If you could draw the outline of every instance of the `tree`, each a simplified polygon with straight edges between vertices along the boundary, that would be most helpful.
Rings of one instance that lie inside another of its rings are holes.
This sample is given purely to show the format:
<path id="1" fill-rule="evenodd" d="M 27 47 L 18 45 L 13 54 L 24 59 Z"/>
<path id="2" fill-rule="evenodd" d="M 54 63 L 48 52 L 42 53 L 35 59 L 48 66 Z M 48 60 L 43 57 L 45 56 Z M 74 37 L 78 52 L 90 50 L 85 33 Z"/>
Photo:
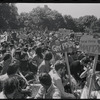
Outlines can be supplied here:
<path id="1" fill-rule="evenodd" d="M 59 30 L 57 29 L 62 28 L 66 25 L 64 25 L 64 20 L 62 15 L 56 11 L 55 10 L 51 10 L 48 6 L 45 5 L 44 7 L 37 7 L 33 9 L 30 13 L 21 13 L 19 18 L 20 20 L 21 25 L 24 26 L 25 26 L 25 23 L 23 22 L 27 21 L 28 25 L 26 26 L 29 26 L 32 30 L 32 28 L 38 30 L 46 30 L 44 29 L 48 28 L 48 30 Z"/>
<path id="2" fill-rule="evenodd" d="M 0 28 L 3 29 L 13 28 L 17 28 L 18 26 L 18 19 L 17 21 L 18 15 L 17 8 L 14 3 L 1 3 L 0 6 L 0 22 L 3 24 L 0 24 Z"/>
<path id="3" fill-rule="evenodd" d="M 99 19 L 93 22 L 90 27 L 93 31 L 94 32 L 100 33 L 100 17 Z"/>
<path id="4" fill-rule="evenodd" d="M 64 15 L 65 24 L 66 24 L 65 28 L 68 29 L 75 31 L 77 31 L 77 28 L 76 23 L 74 18 L 73 18 L 69 15 Z"/>
<path id="5" fill-rule="evenodd" d="M 79 26 L 83 27 L 82 28 L 82 31 L 85 32 L 93 31 L 91 29 L 91 24 L 97 20 L 97 18 L 95 16 L 91 15 L 86 15 L 88 16 L 79 17 L 78 22 Z"/>

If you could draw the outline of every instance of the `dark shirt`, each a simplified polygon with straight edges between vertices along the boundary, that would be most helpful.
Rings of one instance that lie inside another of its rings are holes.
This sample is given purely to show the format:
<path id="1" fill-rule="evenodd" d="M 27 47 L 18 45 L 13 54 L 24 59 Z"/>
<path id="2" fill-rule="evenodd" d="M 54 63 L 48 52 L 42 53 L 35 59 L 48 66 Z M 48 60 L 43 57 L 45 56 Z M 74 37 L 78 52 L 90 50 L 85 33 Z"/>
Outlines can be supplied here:
<path id="1" fill-rule="evenodd" d="M 72 75 L 73 75 L 76 80 L 80 80 L 82 78 L 79 77 L 82 72 L 84 71 L 84 67 L 80 62 L 79 60 L 72 62 L 72 64 L 70 66 L 70 70 Z"/>
<path id="2" fill-rule="evenodd" d="M 27 71 L 28 69 L 28 61 L 21 61 L 20 66 L 20 70 L 23 71 Z"/>

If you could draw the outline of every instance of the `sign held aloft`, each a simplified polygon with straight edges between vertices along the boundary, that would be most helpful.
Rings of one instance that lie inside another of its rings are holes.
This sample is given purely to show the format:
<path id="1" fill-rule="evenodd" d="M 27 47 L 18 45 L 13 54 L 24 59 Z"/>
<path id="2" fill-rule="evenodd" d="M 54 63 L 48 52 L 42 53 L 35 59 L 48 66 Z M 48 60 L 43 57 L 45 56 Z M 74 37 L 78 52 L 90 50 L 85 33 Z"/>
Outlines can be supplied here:
<path id="1" fill-rule="evenodd" d="M 79 46 L 80 44 L 79 48 L 80 50 L 86 53 L 96 54 L 100 54 L 100 39 L 96 39 L 92 37 L 94 36 L 88 35 L 83 35 L 80 40 L 80 42 Z"/>

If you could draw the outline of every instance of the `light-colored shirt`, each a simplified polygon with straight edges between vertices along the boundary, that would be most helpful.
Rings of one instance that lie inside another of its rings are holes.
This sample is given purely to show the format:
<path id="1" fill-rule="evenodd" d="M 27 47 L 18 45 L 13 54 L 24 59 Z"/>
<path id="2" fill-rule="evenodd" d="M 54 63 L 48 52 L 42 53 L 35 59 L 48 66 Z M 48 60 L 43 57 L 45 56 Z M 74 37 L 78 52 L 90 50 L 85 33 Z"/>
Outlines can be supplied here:
<path id="1" fill-rule="evenodd" d="M 56 86 L 52 84 L 46 92 L 46 89 L 42 86 L 41 86 L 36 96 L 35 95 L 35 99 L 61 99 L 61 94 L 59 90 Z"/>
<path id="2" fill-rule="evenodd" d="M 41 73 L 49 73 L 50 69 L 50 64 L 48 62 L 47 64 L 45 60 L 39 65 L 38 70 L 39 75 Z"/>
<path id="3" fill-rule="evenodd" d="M 10 77 L 6 74 L 2 75 L 0 77 L 0 82 L 2 82 L 9 78 Z"/>
<path id="4" fill-rule="evenodd" d="M 55 69 L 54 69 L 50 71 L 49 74 L 51 76 L 53 84 L 56 86 L 58 86 L 56 87 L 60 90 L 62 98 L 71 98 L 75 99 L 76 98 L 72 95 L 74 94 L 67 93 L 65 92 L 64 87 L 62 82 L 61 77 L 56 71 Z"/>
<path id="5" fill-rule="evenodd" d="M 37 64 L 38 67 L 41 63 L 42 63 L 43 59 L 40 59 L 35 53 L 32 59 L 35 64 Z"/>
<path id="6" fill-rule="evenodd" d="M 7 98 L 3 92 L 0 92 L 0 99 L 7 99 Z"/>
<path id="7" fill-rule="evenodd" d="M 91 97 L 96 99 L 100 99 L 100 91 L 92 91 L 91 93 Z"/>

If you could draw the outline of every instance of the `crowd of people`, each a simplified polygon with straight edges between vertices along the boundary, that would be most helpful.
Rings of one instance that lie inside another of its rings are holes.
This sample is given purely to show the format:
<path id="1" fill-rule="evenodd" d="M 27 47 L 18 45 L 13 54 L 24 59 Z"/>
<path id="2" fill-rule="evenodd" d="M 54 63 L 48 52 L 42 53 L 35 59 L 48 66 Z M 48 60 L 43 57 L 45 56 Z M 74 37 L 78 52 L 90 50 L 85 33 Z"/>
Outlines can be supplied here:
<path id="1" fill-rule="evenodd" d="M 76 52 L 74 49 L 71 53 L 67 53 L 69 64 L 71 77 L 69 77 L 68 70 L 65 57 L 65 53 L 58 53 L 54 54 L 51 50 L 48 41 L 48 45 L 38 40 L 40 42 L 39 43 L 34 40 L 28 41 L 28 42 L 23 39 L 18 39 L 14 40 L 13 38 L 8 41 L 5 41 L 1 43 L 0 52 L 0 99 L 51 99 L 88 99 L 88 94 L 91 76 L 93 73 L 93 66 L 94 56 L 85 53 L 77 49 Z M 95 99 L 99 99 L 100 97 L 100 92 L 99 94 L 100 88 L 100 66 L 99 68 L 100 62 L 100 57 L 98 57 L 98 62 L 97 62 L 95 74 L 93 76 L 93 83 L 90 98 Z M 32 89 L 32 84 L 40 84 L 40 87 L 35 96 L 32 95 L 34 95 L 34 91 Z M 71 84 L 70 82 L 69 80 L 71 80 Z"/>

